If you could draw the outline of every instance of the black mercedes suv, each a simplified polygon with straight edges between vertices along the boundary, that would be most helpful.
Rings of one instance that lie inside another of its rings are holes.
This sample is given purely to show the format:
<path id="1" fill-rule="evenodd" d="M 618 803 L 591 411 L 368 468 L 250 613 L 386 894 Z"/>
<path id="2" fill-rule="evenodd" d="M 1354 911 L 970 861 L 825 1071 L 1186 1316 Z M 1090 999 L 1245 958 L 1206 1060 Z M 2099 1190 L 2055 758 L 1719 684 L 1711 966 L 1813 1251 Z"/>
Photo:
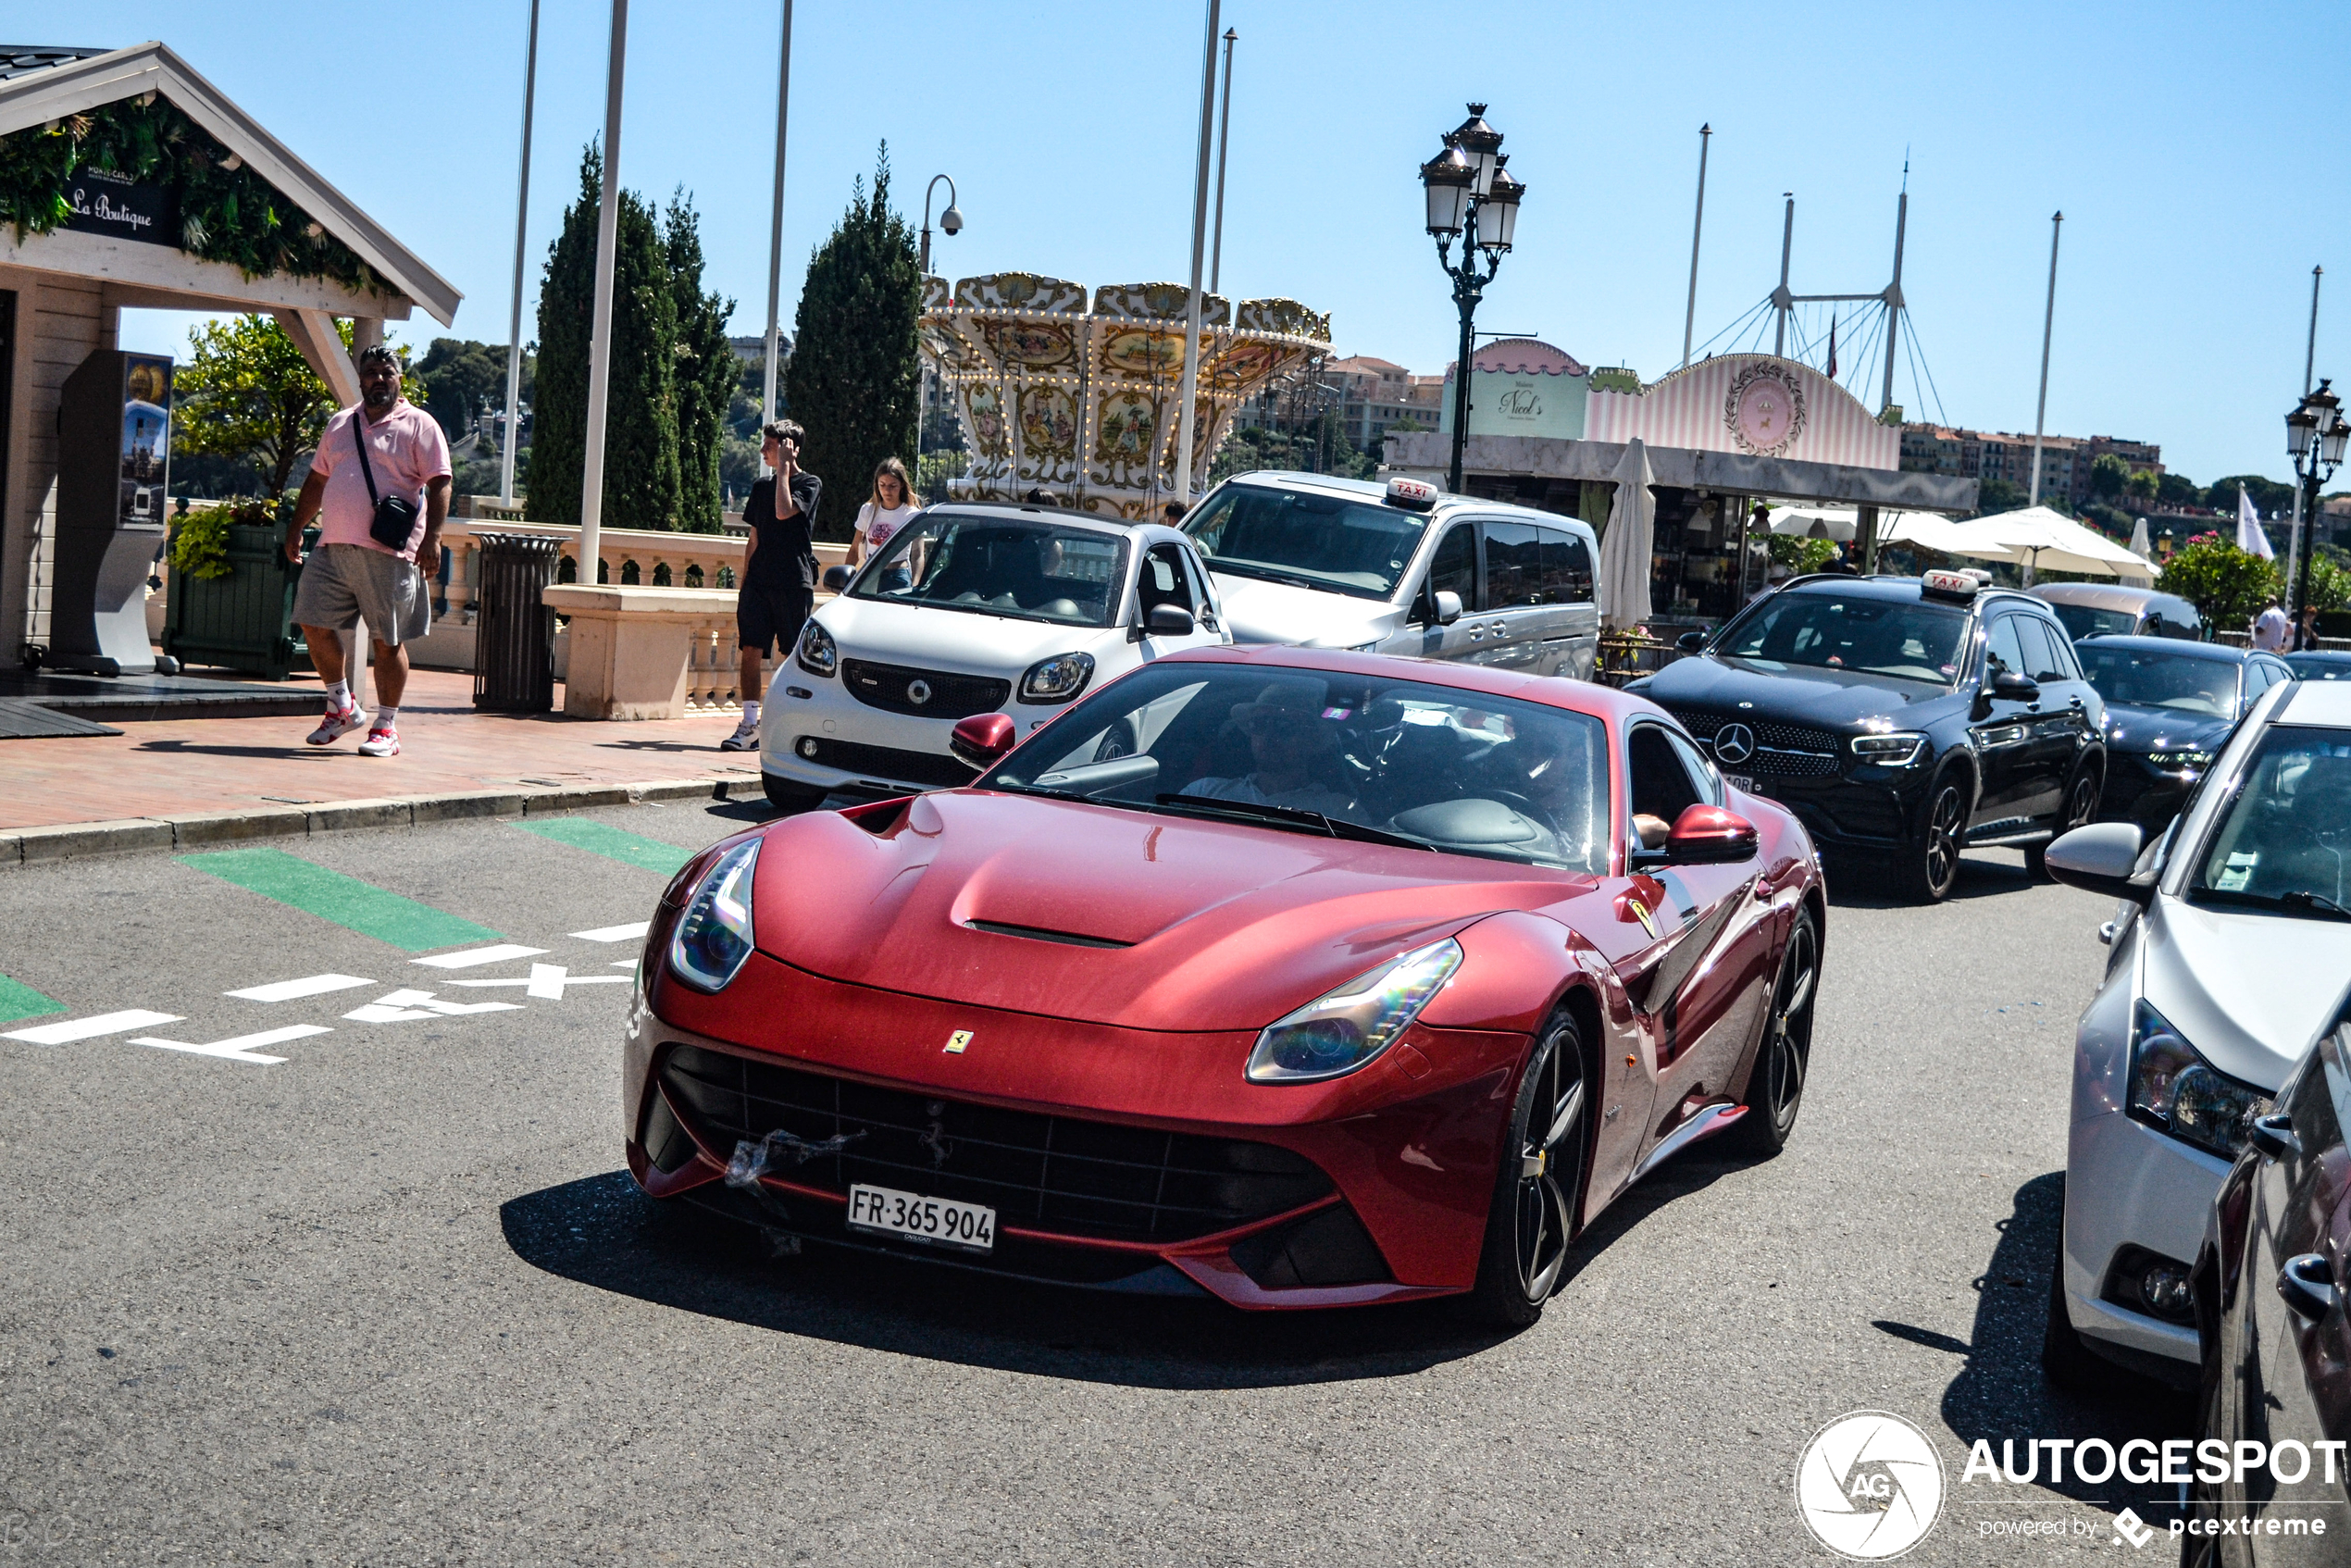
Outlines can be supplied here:
<path id="1" fill-rule="evenodd" d="M 2104 773 L 2102 699 L 2084 678 L 2068 633 L 2046 603 L 2023 593 L 1992 589 L 1973 571 L 1934 571 L 1922 578 L 1802 577 L 1752 604 L 1706 640 L 1685 638 L 1686 657 L 1628 687 L 1666 707 L 1704 744 L 1734 784 L 1777 800 L 1798 815 L 1826 859 L 1888 875 L 1900 892 L 1927 902 L 1952 892 L 1963 847 L 2020 846 L 2036 877 L 2046 843 L 2096 814 Z"/>

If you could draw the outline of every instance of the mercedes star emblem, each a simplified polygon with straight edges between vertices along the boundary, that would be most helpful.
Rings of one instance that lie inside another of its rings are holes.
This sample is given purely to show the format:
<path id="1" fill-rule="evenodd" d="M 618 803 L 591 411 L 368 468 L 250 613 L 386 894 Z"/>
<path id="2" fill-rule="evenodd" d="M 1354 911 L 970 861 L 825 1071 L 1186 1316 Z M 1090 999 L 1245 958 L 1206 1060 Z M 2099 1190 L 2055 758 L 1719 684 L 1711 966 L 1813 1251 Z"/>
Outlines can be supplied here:
<path id="1" fill-rule="evenodd" d="M 1735 765 L 1745 762 L 1754 753 L 1755 737 L 1749 727 L 1743 723 L 1732 722 L 1723 726 L 1714 737 L 1713 749 L 1717 759 L 1725 764 Z"/>
<path id="2" fill-rule="evenodd" d="M 909 703 L 918 706 L 927 703 L 932 696 L 932 689 L 927 681 L 919 678 L 910 682 L 906 689 L 906 698 Z"/>

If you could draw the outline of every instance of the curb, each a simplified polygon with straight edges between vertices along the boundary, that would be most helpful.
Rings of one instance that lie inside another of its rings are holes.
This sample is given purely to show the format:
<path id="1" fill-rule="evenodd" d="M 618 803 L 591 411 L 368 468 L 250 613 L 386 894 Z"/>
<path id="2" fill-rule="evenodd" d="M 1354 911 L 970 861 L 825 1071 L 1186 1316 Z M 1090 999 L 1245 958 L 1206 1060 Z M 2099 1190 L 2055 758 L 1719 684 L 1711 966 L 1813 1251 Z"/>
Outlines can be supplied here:
<path id="1" fill-rule="evenodd" d="M 597 786 L 530 787 L 192 813 L 0 830 L 0 869 L 79 857 L 145 851 L 193 850 L 250 841 L 366 828 L 407 828 L 457 820 L 558 815 L 584 809 L 693 799 L 729 800 L 729 787 L 749 786 L 747 798 L 760 800 L 755 778 L 736 774 Z"/>

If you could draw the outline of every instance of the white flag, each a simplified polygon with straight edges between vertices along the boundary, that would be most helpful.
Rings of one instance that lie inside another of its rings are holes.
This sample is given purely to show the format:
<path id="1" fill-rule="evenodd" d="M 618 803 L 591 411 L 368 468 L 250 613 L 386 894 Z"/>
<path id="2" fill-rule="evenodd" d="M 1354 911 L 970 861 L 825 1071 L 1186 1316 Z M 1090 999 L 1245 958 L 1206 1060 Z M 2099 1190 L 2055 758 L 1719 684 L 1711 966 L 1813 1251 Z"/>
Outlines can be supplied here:
<path id="1" fill-rule="evenodd" d="M 2259 515 L 2241 483 L 2238 514 L 2238 548 L 2265 559 L 2274 559 L 2274 553 L 2259 522 Z"/>

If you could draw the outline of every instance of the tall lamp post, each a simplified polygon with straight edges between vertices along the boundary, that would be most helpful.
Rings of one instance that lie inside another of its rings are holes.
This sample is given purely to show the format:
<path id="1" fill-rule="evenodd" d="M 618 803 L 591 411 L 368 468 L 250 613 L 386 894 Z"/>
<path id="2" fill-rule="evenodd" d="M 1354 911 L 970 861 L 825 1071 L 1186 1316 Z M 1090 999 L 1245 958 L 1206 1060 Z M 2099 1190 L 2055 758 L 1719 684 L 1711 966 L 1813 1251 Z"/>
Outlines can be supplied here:
<path id="1" fill-rule="evenodd" d="M 926 190 L 926 205 L 920 237 L 920 267 L 924 276 L 929 276 L 931 242 L 930 207 L 937 184 L 944 180 L 949 185 L 950 202 L 939 220 L 939 228 L 951 237 L 960 232 L 964 220 L 956 203 L 958 196 L 952 178 L 942 173 L 935 176 Z"/>
<path id="2" fill-rule="evenodd" d="M 2341 400 L 2330 392 L 2331 379 L 2320 379 L 2316 389 L 2306 394 L 2295 409 L 2285 417 L 2291 454 L 2299 483 L 2302 516 L 2306 529 L 2317 515 L 2319 491 L 2345 458 L 2346 444 L 2351 444 L 2351 424 L 2341 416 Z M 2289 585 L 2289 618 L 2297 628 L 2307 598 L 2308 571 L 2307 565 Z"/>
<path id="3" fill-rule="evenodd" d="M 1444 138 L 1444 150 L 1419 170 L 1426 196 L 1426 231 L 1436 239 L 1441 268 L 1453 281 L 1452 294 L 1460 315 L 1460 340 L 1454 393 L 1453 426 L 1448 489 L 1455 494 L 1462 492 L 1474 312 L 1484 290 L 1499 270 L 1500 256 L 1511 249 L 1516 216 L 1526 187 L 1504 168 L 1508 156 L 1499 151 L 1504 138 L 1484 120 L 1485 104 L 1469 104 L 1470 118 Z M 1450 245 L 1457 237 L 1462 240 L 1462 259 L 1457 267 L 1450 259 Z"/>

